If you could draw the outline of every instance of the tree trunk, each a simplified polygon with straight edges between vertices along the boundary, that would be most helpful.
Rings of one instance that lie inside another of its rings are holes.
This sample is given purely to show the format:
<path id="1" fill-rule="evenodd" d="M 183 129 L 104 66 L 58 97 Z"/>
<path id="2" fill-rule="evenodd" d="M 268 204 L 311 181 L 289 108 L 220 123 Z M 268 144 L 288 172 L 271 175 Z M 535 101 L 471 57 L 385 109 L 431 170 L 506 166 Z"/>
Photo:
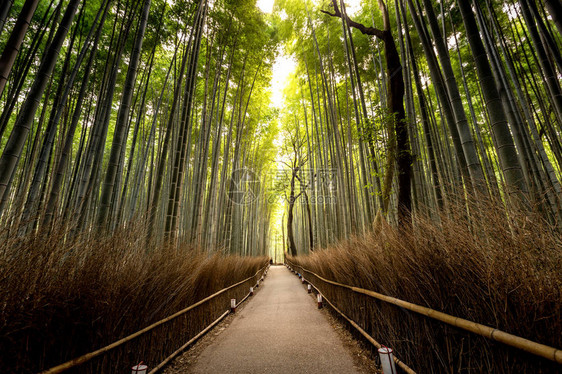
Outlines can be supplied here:
<path id="1" fill-rule="evenodd" d="M 560 35 L 562 35 L 562 2 L 559 0 L 544 0 L 545 2 L 546 7 L 551 17 L 557 28 Z"/>
<path id="2" fill-rule="evenodd" d="M 26 0 L 16 22 L 9 39 L 0 57 L 0 97 L 1 97 L 9 75 L 18 53 L 29 25 L 37 7 L 39 0 Z M 5 19 L 10 8 L 11 2 L 7 0 L 5 0 L 0 7 L 0 33 L 3 27 Z"/>
<path id="3" fill-rule="evenodd" d="M 296 173 L 298 172 L 298 168 L 293 168 L 291 171 L 292 173 L 290 185 L 290 191 L 288 212 L 287 221 L 287 236 L 289 247 L 289 251 L 292 257 L 297 255 L 297 249 L 295 243 L 293 228 L 293 221 L 294 217 L 293 210 L 295 202 L 295 185 Z"/>
<path id="4" fill-rule="evenodd" d="M 528 190 L 508 124 L 507 118 L 503 108 L 502 103 L 493 78 L 490 65 L 482 41 L 471 7 L 471 2 L 467 1 L 458 1 L 458 2 L 470 47 L 474 58 L 478 76 L 486 104 L 491 123 L 492 132 L 496 141 L 496 147 L 500 161 L 500 165 L 511 193 L 515 189 L 521 198 L 524 196 Z"/>
<path id="5" fill-rule="evenodd" d="M 393 130 L 393 134 L 388 136 L 396 136 L 397 153 L 396 158 L 398 173 L 398 208 L 399 226 L 406 228 L 411 226 L 411 185 L 412 163 L 404 105 L 404 83 L 402 69 L 399 56 L 390 28 L 390 20 L 387 9 L 383 1 L 379 0 L 379 7 L 383 16 L 384 30 L 380 30 L 374 27 L 368 27 L 353 21 L 346 15 L 341 13 L 337 4 L 336 0 L 332 0 L 335 13 L 323 12 L 332 16 L 340 17 L 344 17 L 348 25 L 361 31 L 363 34 L 375 36 L 383 41 L 385 50 L 385 57 L 387 73 L 389 77 L 388 98 L 388 105 L 389 111 L 393 116 L 391 124 Z"/>
<path id="6" fill-rule="evenodd" d="M 21 155 L 26 140 L 40 101 L 49 80 L 58 58 L 59 52 L 73 19 L 80 0 L 71 0 L 68 5 L 62 20 L 54 37 L 42 61 L 33 84 L 27 97 L 24 102 L 0 160 L 0 195 L 4 200 L 4 195 L 8 193 L 14 172 Z"/>
<path id="7" fill-rule="evenodd" d="M 119 162 L 121 151 L 126 140 L 125 135 L 128 131 L 130 111 L 130 106 L 137 73 L 137 69 L 141 54 L 145 30 L 147 23 L 151 0 L 145 0 L 141 14 L 139 23 L 133 48 L 129 62 L 128 69 L 114 132 L 108 166 L 103 185 L 100 204 L 100 208 L 97 225 L 100 228 L 106 227 L 111 205 L 115 180 L 121 163 Z"/>
<path id="8" fill-rule="evenodd" d="M 433 10 L 430 0 L 423 0 L 431 29 L 433 35 L 432 39 L 437 49 L 439 58 L 444 75 L 444 78 L 456 123 L 457 131 L 458 131 L 466 163 L 473 183 L 480 192 L 485 192 L 484 187 L 485 179 L 473 139 L 460 95 L 458 87 L 452 67 L 447 47 L 439 29 L 438 22 Z"/>

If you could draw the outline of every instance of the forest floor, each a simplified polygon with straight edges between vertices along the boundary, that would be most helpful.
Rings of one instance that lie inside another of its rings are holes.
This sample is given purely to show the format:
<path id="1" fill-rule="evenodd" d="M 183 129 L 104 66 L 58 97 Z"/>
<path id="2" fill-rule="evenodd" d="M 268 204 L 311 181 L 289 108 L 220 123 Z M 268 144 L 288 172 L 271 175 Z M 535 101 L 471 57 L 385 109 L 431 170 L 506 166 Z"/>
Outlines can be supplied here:
<path id="1" fill-rule="evenodd" d="M 374 373 L 379 372 L 368 352 L 351 335 L 326 309 L 318 310 L 315 299 L 309 295 L 298 279 L 282 266 L 272 266 L 268 276 L 255 296 L 211 331 L 206 336 L 167 367 L 164 373 L 169 374 L 188 373 L 285 373 L 290 372 L 313 373 Z"/>

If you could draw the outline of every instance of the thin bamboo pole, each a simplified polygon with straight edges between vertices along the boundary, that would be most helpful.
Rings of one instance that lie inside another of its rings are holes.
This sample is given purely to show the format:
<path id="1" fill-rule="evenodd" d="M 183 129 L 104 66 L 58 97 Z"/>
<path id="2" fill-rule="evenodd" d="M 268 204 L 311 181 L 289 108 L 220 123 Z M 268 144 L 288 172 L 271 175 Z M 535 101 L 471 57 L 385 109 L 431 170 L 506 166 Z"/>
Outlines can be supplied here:
<path id="1" fill-rule="evenodd" d="M 117 341 L 99 349 L 81 356 L 42 372 L 42 374 L 57 374 L 82 364 L 91 360 L 96 357 L 116 348 L 152 330 L 157 327 L 166 323 L 188 312 L 225 292 L 242 284 L 250 280 L 266 269 L 270 265 L 268 264 L 259 270 L 252 276 L 245 279 L 226 288 L 224 288 L 192 305 L 172 315 L 154 323 L 145 328 Z"/>
<path id="2" fill-rule="evenodd" d="M 354 321 L 351 319 L 335 306 L 329 299 L 322 295 L 323 300 L 328 303 L 331 307 L 345 319 L 359 332 L 373 345 L 379 349 L 384 347 L 378 342 L 364 330 Z M 417 373 L 394 355 L 393 354 L 393 358 L 396 364 L 401 368 L 408 374 L 415 374 Z M 317 287 L 308 280 L 306 281 L 310 284 L 320 293 L 321 293 Z"/>
<path id="3" fill-rule="evenodd" d="M 169 356 L 157 366 L 147 374 L 154 374 L 156 373 L 165 366 L 174 358 L 180 353 L 185 350 L 188 346 L 192 344 L 205 334 L 229 314 L 231 310 L 227 310 L 207 327 L 191 339 Z"/>
<path id="4" fill-rule="evenodd" d="M 499 342 L 525 351 L 535 355 L 540 356 L 555 362 L 562 364 L 562 350 L 542 344 L 520 337 L 516 336 L 500 330 L 458 317 L 454 316 L 399 299 L 361 288 L 343 284 L 326 279 L 313 272 L 287 261 L 291 266 L 300 268 L 302 272 L 306 272 L 315 276 L 326 283 L 349 289 L 357 293 L 369 296 L 420 314 L 424 315 L 428 317 Z"/>

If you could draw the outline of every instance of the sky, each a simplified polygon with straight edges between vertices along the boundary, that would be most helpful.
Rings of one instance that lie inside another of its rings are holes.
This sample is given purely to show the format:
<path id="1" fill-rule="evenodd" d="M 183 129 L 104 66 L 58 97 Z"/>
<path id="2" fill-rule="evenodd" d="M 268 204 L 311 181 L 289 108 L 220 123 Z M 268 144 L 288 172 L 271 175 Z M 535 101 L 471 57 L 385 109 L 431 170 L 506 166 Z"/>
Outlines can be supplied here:
<path id="1" fill-rule="evenodd" d="M 257 4 L 256 2 L 257 7 L 261 9 L 264 13 L 271 13 L 272 11 L 274 0 L 257 0 Z"/>
<path id="2" fill-rule="evenodd" d="M 272 101 L 271 105 L 278 108 L 282 107 L 284 102 L 283 97 L 283 90 L 287 82 L 289 77 L 296 67 L 296 62 L 292 57 L 285 54 L 284 50 L 281 50 L 273 66 L 273 75 L 271 83 Z M 274 0 L 257 0 L 256 5 L 260 9 L 265 13 L 271 13 L 273 10 Z M 345 0 L 347 12 L 352 17 L 359 9 L 361 0 Z M 322 0 L 312 0 L 317 3 Z"/>
<path id="3" fill-rule="evenodd" d="M 360 0 L 345 0 L 346 7 L 347 13 L 351 16 L 355 14 L 358 10 L 360 6 Z M 257 0 L 256 5 L 265 13 L 271 13 L 273 8 L 274 0 Z M 312 0 L 316 3 L 322 0 Z"/>
<path id="4" fill-rule="evenodd" d="M 296 61 L 292 57 L 285 54 L 283 50 L 281 50 L 274 63 L 273 68 L 273 74 L 271 84 L 271 88 L 272 94 L 271 98 L 273 106 L 279 108 L 283 105 L 284 101 L 283 94 L 283 90 L 288 81 L 289 76 L 294 70 L 296 66 Z"/>
<path id="5" fill-rule="evenodd" d="M 281 49 L 273 65 L 273 71 L 271 84 L 272 100 L 272 106 L 279 108 L 283 105 L 283 90 L 290 75 L 294 70 L 296 66 L 296 62 L 289 56 L 285 54 L 284 50 Z M 256 5 L 265 13 L 271 13 L 273 9 L 274 0 L 257 0 Z"/>

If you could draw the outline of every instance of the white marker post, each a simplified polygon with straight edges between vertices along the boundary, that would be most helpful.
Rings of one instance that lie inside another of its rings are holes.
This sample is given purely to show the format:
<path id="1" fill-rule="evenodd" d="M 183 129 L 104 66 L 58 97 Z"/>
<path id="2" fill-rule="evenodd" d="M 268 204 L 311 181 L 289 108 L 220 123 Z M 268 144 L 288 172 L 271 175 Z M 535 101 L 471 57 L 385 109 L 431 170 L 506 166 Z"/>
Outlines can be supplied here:
<path id="1" fill-rule="evenodd" d="M 379 354 L 382 368 L 384 374 L 396 374 L 397 372 L 395 366 L 393 355 L 392 352 L 394 351 L 390 348 L 384 347 L 378 349 Z"/>
<path id="2" fill-rule="evenodd" d="M 301 283 L 304 284 L 305 282 L 305 278 L 303 277 L 301 277 Z"/>
<path id="3" fill-rule="evenodd" d="M 231 313 L 235 313 L 236 309 L 236 299 L 231 299 Z"/>
<path id="4" fill-rule="evenodd" d="M 253 287 L 250 287 L 250 291 L 249 295 L 252 296 L 254 295 Z"/>
<path id="5" fill-rule="evenodd" d="M 323 305 L 323 301 L 322 296 L 319 292 L 317 296 L 318 305 L 318 309 L 322 309 Z"/>
<path id="6" fill-rule="evenodd" d="M 312 287 L 309 283 L 307 288 L 308 290 L 309 295 L 312 291 Z"/>
<path id="7" fill-rule="evenodd" d="M 146 374 L 148 369 L 147 365 L 144 365 L 142 361 L 140 363 L 132 367 L 132 374 Z"/>

